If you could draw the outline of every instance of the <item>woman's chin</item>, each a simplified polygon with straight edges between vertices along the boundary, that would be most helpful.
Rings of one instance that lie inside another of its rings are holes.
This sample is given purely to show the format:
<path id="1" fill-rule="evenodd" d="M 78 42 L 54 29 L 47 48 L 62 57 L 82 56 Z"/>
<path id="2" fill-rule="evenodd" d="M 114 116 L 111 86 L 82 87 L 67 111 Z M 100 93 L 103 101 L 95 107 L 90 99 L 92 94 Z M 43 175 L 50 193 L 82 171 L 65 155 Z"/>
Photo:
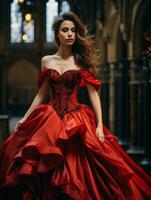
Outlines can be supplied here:
<path id="1" fill-rule="evenodd" d="M 71 43 L 66 43 L 66 46 L 70 47 L 71 46 L 74 44 L 73 42 Z"/>

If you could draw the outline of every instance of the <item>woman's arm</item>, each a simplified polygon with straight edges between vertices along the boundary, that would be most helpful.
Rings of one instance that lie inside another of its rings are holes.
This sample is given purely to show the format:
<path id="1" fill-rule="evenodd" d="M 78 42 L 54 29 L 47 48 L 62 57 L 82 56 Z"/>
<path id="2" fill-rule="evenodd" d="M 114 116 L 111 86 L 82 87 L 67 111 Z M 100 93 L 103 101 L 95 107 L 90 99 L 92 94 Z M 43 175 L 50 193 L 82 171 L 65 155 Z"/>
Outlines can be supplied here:
<path id="1" fill-rule="evenodd" d="M 49 88 L 48 83 L 48 82 L 46 79 L 40 88 L 31 105 L 27 111 L 22 119 L 18 121 L 15 127 L 15 131 L 17 131 L 20 125 L 25 121 L 35 108 L 43 102 L 46 98 L 48 94 L 48 86 Z"/>
<path id="2" fill-rule="evenodd" d="M 27 111 L 22 119 L 18 121 L 15 127 L 15 131 L 17 131 L 20 125 L 25 121 L 35 108 L 43 102 L 46 98 L 48 94 L 48 88 L 49 88 L 48 84 L 48 80 L 45 80 L 39 90 L 33 101 L 31 105 Z M 43 72 L 43 67 L 45 67 L 46 61 L 46 59 L 42 58 L 41 63 L 41 67 Z"/>
<path id="3" fill-rule="evenodd" d="M 40 88 L 31 105 L 27 112 L 25 114 L 23 118 L 26 119 L 27 119 L 27 118 L 36 107 L 42 103 L 43 103 L 46 98 L 48 94 L 48 82 L 46 79 Z"/>
<path id="4" fill-rule="evenodd" d="M 100 98 L 98 94 L 98 93 L 95 88 L 88 84 L 87 83 L 87 88 L 89 96 L 91 102 L 96 115 L 97 124 L 96 133 L 100 140 L 103 141 L 104 141 L 103 125 L 102 118 L 102 111 Z"/>
<path id="5" fill-rule="evenodd" d="M 48 84 L 48 80 L 45 80 L 39 90 L 30 107 L 26 113 L 25 114 L 23 118 L 26 120 L 27 118 L 35 108 L 39 105 L 45 100 L 48 95 L 48 90 L 49 86 Z M 47 65 L 47 56 L 44 56 L 41 60 L 41 71 L 43 71 L 43 67 L 44 69 Z"/>

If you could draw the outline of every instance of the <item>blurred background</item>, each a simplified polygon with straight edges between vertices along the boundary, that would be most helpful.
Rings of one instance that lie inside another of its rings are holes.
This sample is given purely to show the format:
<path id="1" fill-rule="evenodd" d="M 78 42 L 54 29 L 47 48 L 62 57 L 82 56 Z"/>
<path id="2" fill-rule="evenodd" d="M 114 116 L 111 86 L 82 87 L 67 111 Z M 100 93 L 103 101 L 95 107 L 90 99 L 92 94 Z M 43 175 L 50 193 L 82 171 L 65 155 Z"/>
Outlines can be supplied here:
<path id="1" fill-rule="evenodd" d="M 100 91 L 103 113 L 103 120 L 105 125 L 119 138 L 119 142 L 126 151 L 131 156 L 147 171 L 151 174 L 151 83 L 151 0 L 1 0 L 0 3 L 0 144 L 12 133 L 17 120 L 22 117 L 30 105 L 37 91 L 37 81 L 40 71 L 40 61 L 43 56 L 56 52 L 56 46 L 54 42 L 54 35 L 51 29 L 52 22 L 55 16 L 62 12 L 70 10 L 78 14 L 88 29 L 88 33 L 93 36 L 96 46 L 99 51 L 98 63 L 99 71 L 98 76 L 102 81 L 102 85 Z"/>

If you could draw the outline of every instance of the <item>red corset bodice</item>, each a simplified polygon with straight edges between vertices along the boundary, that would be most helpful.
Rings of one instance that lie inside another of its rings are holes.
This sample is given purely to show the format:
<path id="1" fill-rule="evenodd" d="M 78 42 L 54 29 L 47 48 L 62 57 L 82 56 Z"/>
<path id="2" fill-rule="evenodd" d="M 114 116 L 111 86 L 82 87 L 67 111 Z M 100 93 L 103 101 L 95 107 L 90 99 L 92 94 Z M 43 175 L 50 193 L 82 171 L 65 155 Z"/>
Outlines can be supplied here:
<path id="1" fill-rule="evenodd" d="M 69 112 L 74 110 L 79 109 L 79 104 L 77 100 L 77 97 L 80 84 L 81 77 L 79 73 L 79 70 L 69 70 L 60 75 L 59 72 L 53 69 L 49 69 L 51 70 L 48 70 L 47 77 L 51 87 L 52 91 L 52 96 L 50 100 L 50 104 L 52 104 L 54 108 L 59 115 L 59 116 L 63 116 L 66 112 Z"/>
<path id="2" fill-rule="evenodd" d="M 97 90 L 98 90 L 100 85 L 100 81 L 95 78 L 90 71 L 84 70 L 85 69 L 75 70 L 70 70 L 66 71 L 61 75 L 57 70 L 53 69 L 44 68 L 42 72 L 39 77 L 38 82 L 40 88 L 43 83 L 43 81 L 47 79 L 49 83 L 52 90 L 52 96 L 50 100 L 49 104 L 51 104 L 60 117 L 63 117 L 65 113 L 73 111 L 79 109 L 81 105 L 78 101 L 78 92 L 81 87 L 85 87 L 87 85 L 85 84 L 90 84 L 92 86 Z"/>

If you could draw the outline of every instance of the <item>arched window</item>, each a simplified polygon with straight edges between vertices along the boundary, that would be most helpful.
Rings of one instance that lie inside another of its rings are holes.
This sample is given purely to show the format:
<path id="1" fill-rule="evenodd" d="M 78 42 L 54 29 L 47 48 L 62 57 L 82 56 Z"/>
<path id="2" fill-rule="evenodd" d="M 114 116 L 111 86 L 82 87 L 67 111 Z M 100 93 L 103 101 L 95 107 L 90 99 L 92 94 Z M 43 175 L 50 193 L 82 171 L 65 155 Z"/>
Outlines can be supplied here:
<path id="1" fill-rule="evenodd" d="M 34 42 L 34 19 L 32 18 L 32 14 L 26 9 L 27 7 L 27 5 L 29 9 L 32 5 L 31 1 L 28 1 L 24 2 L 24 0 L 15 0 L 11 3 L 10 10 L 10 42 L 13 43 L 30 43 Z M 24 11 L 23 9 L 24 7 Z"/>
<path id="2" fill-rule="evenodd" d="M 48 0 L 48 2 L 46 4 L 46 41 L 49 42 L 53 42 L 54 40 L 54 34 L 52 30 L 52 24 L 54 20 L 54 19 L 58 14 L 58 2 L 55 0 Z"/>
<path id="3" fill-rule="evenodd" d="M 48 0 L 46 4 L 46 42 L 53 42 L 54 40 L 54 32 L 52 30 L 52 24 L 56 16 L 58 16 L 59 12 L 59 6 L 60 8 L 60 12 L 63 13 L 61 12 L 66 12 L 70 10 L 70 8 L 69 3 L 65 0 L 60 1 L 54 0 Z"/>

